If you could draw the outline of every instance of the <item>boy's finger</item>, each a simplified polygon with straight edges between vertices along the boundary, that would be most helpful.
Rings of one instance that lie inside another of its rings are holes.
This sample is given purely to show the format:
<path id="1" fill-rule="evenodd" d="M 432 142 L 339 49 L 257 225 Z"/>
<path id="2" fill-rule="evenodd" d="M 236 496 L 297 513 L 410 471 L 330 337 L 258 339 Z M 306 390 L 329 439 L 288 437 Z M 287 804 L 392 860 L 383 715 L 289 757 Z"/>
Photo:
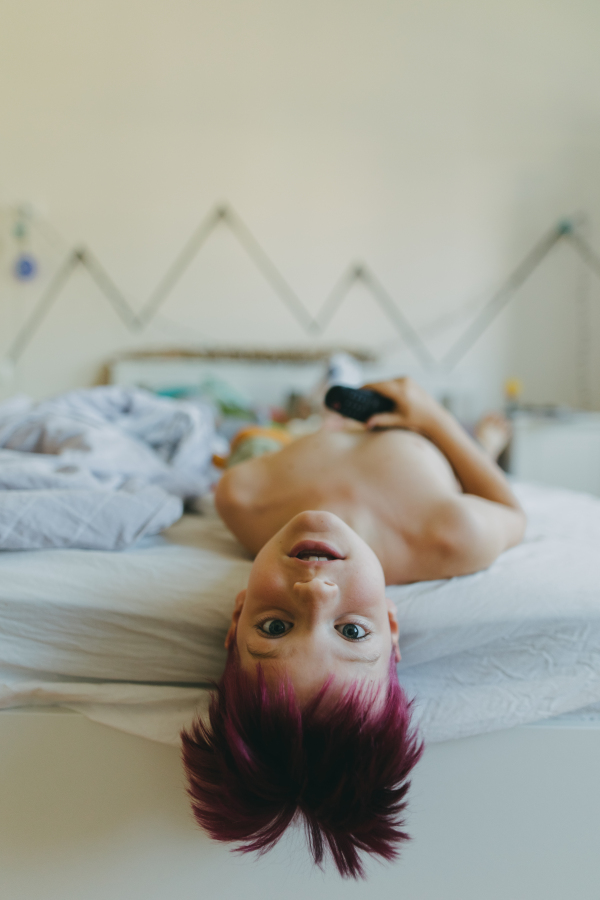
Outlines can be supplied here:
<path id="1" fill-rule="evenodd" d="M 363 389 L 372 390 L 391 399 L 394 399 L 397 392 L 393 383 L 387 382 L 378 382 L 374 383 L 369 383 L 362 386 Z"/>
<path id="2" fill-rule="evenodd" d="M 366 422 L 367 429 L 380 428 L 401 427 L 404 423 L 404 419 L 396 413 L 390 412 L 392 413 L 381 413 L 373 416 Z"/>

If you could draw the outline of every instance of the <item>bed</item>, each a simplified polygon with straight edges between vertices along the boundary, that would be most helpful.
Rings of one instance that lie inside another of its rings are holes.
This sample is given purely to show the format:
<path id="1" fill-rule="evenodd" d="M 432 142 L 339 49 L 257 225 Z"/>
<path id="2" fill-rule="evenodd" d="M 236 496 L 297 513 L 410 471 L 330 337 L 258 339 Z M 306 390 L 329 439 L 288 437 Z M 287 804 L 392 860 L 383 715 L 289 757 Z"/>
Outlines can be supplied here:
<path id="1" fill-rule="evenodd" d="M 600 828 L 600 794 L 595 773 L 600 740 L 600 500 L 588 495 L 532 485 L 515 485 L 530 518 L 525 542 L 502 555 L 487 571 L 460 578 L 389 588 L 400 621 L 402 658 L 398 676 L 415 702 L 415 718 L 429 747 L 412 790 L 411 829 L 416 840 L 395 867 L 371 866 L 368 885 L 343 885 L 331 874 L 310 873 L 293 834 L 264 861 L 237 861 L 194 829 L 187 809 L 177 754 L 178 730 L 206 707 L 210 680 L 218 677 L 224 662 L 223 641 L 234 596 L 244 584 L 252 561 L 214 515 L 210 500 L 158 537 L 145 538 L 126 551 L 43 550 L 0 554 L 0 742 L 4 762 L 0 795 L 6 825 L 0 855 L 0 872 L 12 900 L 34 896 L 70 898 L 196 896 L 282 896 L 281 880 L 293 871 L 284 896 L 364 896 L 375 887 L 401 891 L 412 900 L 562 897 L 568 888 L 579 897 L 597 897 L 600 876 L 589 840 Z M 45 877 L 28 865 L 32 853 Z"/>
<path id="2" fill-rule="evenodd" d="M 0 558 L 0 661 L 3 667 L 2 706 L 29 704 L 64 704 L 117 727 L 175 745 L 179 730 L 206 701 L 209 683 L 218 678 L 224 663 L 223 643 L 235 594 L 245 585 L 252 560 L 221 523 L 208 502 L 204 514 L 186 516 L 160 536 L 145 539 L 123 552 L 64 550 L 4 553 Z M 530 519 L 524 543 L 506 552 L 486 571 L 458 578 L 388 588 L 398 610 L 402 657 L 398 670 L 403 686 L 415 700 L 417 719 L 427 742 L 447 740 L 532 722 L 580 709 L 600 701 L 600 500 L 584 494 L 525 485 L 515 486 Z"/>

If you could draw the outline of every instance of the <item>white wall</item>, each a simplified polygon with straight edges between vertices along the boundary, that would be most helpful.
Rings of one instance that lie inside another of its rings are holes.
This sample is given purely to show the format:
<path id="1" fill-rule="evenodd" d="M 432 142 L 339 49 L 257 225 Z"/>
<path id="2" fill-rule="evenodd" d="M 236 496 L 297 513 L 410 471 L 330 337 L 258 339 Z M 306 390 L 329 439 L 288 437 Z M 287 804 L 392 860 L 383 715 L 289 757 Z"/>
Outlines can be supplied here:
<path id="1" fill-rule="evenodd" d="M 433 327 L 448 315 L 483 302 L 546 228 L 566 213 L 583 212 L 591 242 L 600 207 L 600 53 L 600 6 L 588 0 L 207 0 L 3 0 L 0 36 L 0 206 L 4 211 L 0 252 L 0 353 L 6 349 L 68 247 L 80 242 L 89 245 L 138 309 L 203 216 L 219 201 L 232 203 L 308 307 L 315 312 L 349 262 L 367 262 L 440 356 L 458 334 L 456 328 Z M 299 344 L 308 340 L 224 230 L 207 245 L 152 326 L 139 338 L 128 334 L 85 274 L 76 275 L 22 358 L 15 377 L 0 388 L 4 395 L 20 389 L 38 396 L 92 381 L 101 362 L 118 349 L 135 346 L 201 343 Z M 600 370 L 582 372 L 581 343 L 589 339 L 596 357 L 600 332 L 600 289 L 563 246 L 520 293 L 516 302 L 462 365 L 463 378 L 476 386 L 480 403 L 497 401 L 505 375 L 522 375 L 528 399 L 600 404 Z M 420 370 L 368 296 L 358 289 L 322 338 L 323 343 L 367 344 L 385 349 L 393 365 Z M 15 283 L 8 270 L 16 248 L 8 233 L 11 205 L 29 201 L 43 214 L 31 238 L 43 264 L 41 277 L 28 287 Z M 573 309 L 584 301 L 594 308 L 594 323 L 579 330 Z"/>

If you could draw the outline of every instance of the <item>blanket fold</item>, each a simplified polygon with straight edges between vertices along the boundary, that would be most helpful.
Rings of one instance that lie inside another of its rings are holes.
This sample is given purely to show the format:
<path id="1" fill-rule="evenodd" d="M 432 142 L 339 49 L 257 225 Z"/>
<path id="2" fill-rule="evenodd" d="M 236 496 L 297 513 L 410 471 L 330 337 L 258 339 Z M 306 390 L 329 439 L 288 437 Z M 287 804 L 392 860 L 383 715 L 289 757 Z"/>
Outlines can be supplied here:
<path id="1" fill-rule="evenodd" d="M 139 389 L 109 386 L 71 392 L 37 404 L 20 396 L 0 405 L 0 551 L 67 547 L 102 550 L 122 550 L 143 536 L 156 534 L 175 522 L 182 515 L 183 500 L 206 493 L 211 484 L 211 461 L 215 438 L 213 411 L 208 404 L 173 401 Z"/>

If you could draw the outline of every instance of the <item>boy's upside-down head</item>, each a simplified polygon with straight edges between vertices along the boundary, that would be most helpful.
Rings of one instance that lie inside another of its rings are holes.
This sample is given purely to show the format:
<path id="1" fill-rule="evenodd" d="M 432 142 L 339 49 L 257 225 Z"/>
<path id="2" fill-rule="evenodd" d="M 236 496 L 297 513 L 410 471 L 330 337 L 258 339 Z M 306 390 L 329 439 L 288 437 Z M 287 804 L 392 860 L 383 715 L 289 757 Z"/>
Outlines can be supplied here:
<path id="1" fill-rule="evenodd" d="M 229 653 L 226 671 L 212 699 L 208 723 L 197 722 L 183 737 L 183 753 L 196 820 L 217 840 L 239 842 L 239 849 L 265 851 L 273 846 L 293 820 L 303 820 L 314 861 L 319 865 L 329 850 L 341 875 L 362 876 L 361 850 L 393 860 L 399 844 L 408 837 L 402 826 L 410 773 L 423 749 L 410 727 L 410 707 L 395 673 L 398 629 L 392 605 L 385 599 L 385 584 L 380 563 L 368 545 L 335 514 L 311 510 L 292 519 L 257 555 L 247 589 L 238 596 L 227 643 Z"/>

